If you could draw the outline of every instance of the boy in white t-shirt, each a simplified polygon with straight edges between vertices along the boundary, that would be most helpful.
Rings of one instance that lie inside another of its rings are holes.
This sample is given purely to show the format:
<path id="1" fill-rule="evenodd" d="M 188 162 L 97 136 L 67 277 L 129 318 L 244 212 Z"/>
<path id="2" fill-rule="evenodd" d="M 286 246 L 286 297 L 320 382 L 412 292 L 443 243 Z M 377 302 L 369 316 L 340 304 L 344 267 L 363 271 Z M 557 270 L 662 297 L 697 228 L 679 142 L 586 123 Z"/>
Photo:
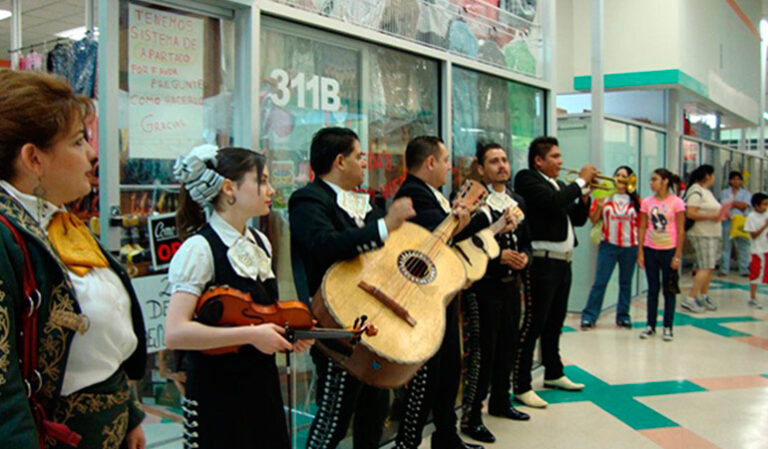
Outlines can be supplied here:
<path id="1" fill-rule="evenodd" d="M 751 245 L 751 258 L 749 280 L 750 278 L 750 295 L 749 306 L 758 309 L 764 308 L 756 299 L 757 286 L 760 284 L 768 284 L 768 195 L 761 193 L 757 193 L 752 196 L 751 203 L 753 207 L 753 211 L 749 213 L 744 226 L 744 231 L 748 232 L 752 238 Z"/>

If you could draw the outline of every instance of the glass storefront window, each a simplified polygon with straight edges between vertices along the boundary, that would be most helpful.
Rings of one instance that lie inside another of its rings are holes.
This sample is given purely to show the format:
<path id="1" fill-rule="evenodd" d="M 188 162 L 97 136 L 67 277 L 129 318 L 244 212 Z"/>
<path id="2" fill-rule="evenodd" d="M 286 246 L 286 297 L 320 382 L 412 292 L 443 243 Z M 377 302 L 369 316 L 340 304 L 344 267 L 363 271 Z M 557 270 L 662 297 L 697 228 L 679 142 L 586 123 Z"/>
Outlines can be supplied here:
<path id="1" fill-rule="evenodd" d="M 149 244 L 149 232 L 155 232 L 147 221 L 165 216 L 165 233 L 175 229 L 174 217 L 178 204 L 178 186 L 173 177 L 172 168 L 177 157 L 204 143 L 228 146 L 234 143 L 233 125 L 235 88 L 235 25 L 232 20 L 193 13 L 142 1 L 120 0 L 119 5 L 119 30 L 114 30 L 119 39 L 118 129 L 119 143 L 119 217 L 111 217 L 111 225 L 119 227 L 121 237 L 119 254 L 129 273 L 143 309 L 151 374 L 138 383 L 138 391 L 146 411 L 156 421 L 163 419 L 178 422 L 182 420 L 180 401 L 183 378 L 175 372 L 170 352 L 164 351 L 165 312 L 168 299 L 168 282 L 164 271 L 179 243 L 172 237 L 160 246 Z M 170 432 L 180 439 L 181 429 Z M 104 211 L 102 220 L 111 216 Z"/>
<path id="2" fill-rule="evenodd" d="M 681 157 L 682 158 L 681 165 L 681 171 L 680 175 L 684 183 L 687 183 L 691 172 L 701 164 L 700 160 L 700 147 L 699 143 L 686 140 L 682 140 Z"/>
<path id="3" fill-rule="evenodd" d="M 452 73 L 453 84 L 452 89 L 452 152 L 454 169 L 453 188 L 457 188 L 468 176 L 475 176 L 472 165 L 479 142 L 497 142 L 506 149 L 512 167 L 513 175 L 528 166 L 527 158 L 528 146 L 532 139 L 545 133 L 544 103 L 544 92 L 540 89 L 505 80 L 459 67 L 454 67 Z"/>
<path id="4" fill-rule="evenodd" d="M 760 177 L 761 177 L 760 169 L 761 167 L 761 160 L 757 157 L 748 157 L 748 168 L 749 174 L 748 179 L 745 180 L 745 187 L 751 192 L 756 192 L 760 189 L 761 183 Z"/>
<path id="5" fill-rule="evenodd" d="M 611 121 L 605 119 L 604 128 L 603 167 L 601 167 L 604 174 L 612 176 L 616 168 L 623 165 L 631 167 L 634 171 L 638 171 L 639 141 L 639 127 Z"/>
<path id="6" fill-rule="evenodd" d="M 367 160 L 366 181 L 362 187 L 382 205 L 396 193 L 405 176 L 404 152 L 408 141 L 419 135 L 439 135 L 439 64 L 433 60 L 390 49 L 352 40 L 267 17 L 262 21 L 260 72 L 260 150 L 266 153 L 272 175 L 272 183 L 277 192 L 267 228 L 272 243 L 275 268 L 281 299 L 297 299 L 290 257 L 289 220 L 287 206 L 290 195 L 314 178 L 309 162 L 311 137 L 320 129 L 329 126 L 349 127 L 358 133 Z M 297 382 L 298 430 L 296 437 L 299 447 L 303 447 L 314 412 L 313 377 L 314 365 L 306 354 L 294 358 Z M 391 439 L 398 426 L 394 424 L 386 427 L 383 438 Z"/>
<path id="7" fill-rule="evenodd" d="M 290 258 L 287 204 L 291 194 L 314 177 L 309 165 L 309 148 L 313 133 L 326 126 L 339 126 L 351 128 L 359 134 L 368 164 L 364 188 L 381 203 L 394 195 L 404 178 L 405 169 L 404 158 L 405 146 L 411 138 L 425 134 L 439 135 L 439 101 L 438 88 L 439 70 L 437 62 L 398 51 L 369 45 L 275 20 L 264 20 L 261 41 L 260 148 L 267 155 L 276 192 L 269 229 L 275 252 L 276 274 L 280 284 L 281 299 L 296 298 Z"/>

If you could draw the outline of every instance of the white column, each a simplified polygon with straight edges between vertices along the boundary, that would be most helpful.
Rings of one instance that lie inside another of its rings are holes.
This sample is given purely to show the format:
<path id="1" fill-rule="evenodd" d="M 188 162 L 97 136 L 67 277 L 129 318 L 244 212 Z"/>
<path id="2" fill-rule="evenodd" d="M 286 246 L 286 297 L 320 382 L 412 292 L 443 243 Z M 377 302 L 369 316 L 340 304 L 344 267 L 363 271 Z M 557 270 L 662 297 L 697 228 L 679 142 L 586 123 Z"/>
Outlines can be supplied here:
<path id="1" fill-rule="evenodd" d="M 679 92 L 673 89 L 667 90 L 667 106 L 668 110 L 667 117 L 667 147 L 666 168 L 675 173 L 680 175 L 680 137 L 682 133 L 682 110 L 679 101 Z"/>
<path id="2" fill-rule="evenodd" d="M 93 31 L 95 28 L 95 17 L 94 13 L 95 9 L 95 0 L 84 0 L 85 4 L 84 6 L 85 12 L 85 26 L 87 31 Z"/>
<path id="3" fill-rule="evenodd" d="M 116 32 L 109 33 L 105 30 L 119 30 L 119 2 L 115 0 L 99 0 L 99 23 L 104 31 L 100 35 L 98 54 L 98 104 L 99 126 L 99 163 L 100 193 L 99 197 L 100 219 L 100 238 L 103 245 L 109 250 L 117 250 L 120 246 L 120 228 L 110 226 L 109 219 L 120 215 L 119 124 L 118 98 L 119 94 L 119 44 L 120 34 Z"/>
<path id="4" fill-rule="evenodd" d="M 766 59 L 768 56 L 768 23 L 764 18 L 760 23 L 761 45 L 760 68 L 759 110 L 758 125 L 758 152 L 764 156 L 768 155 L 765 148 L 765 122 L 764 115 L 766 107 Z"/>
<path id="5" fill-rule="evenodd" d="M 545 134 L 551 136 L 555 137 L 557 133 L 557 93 L 556 88 L 557 62 L 555 57 L 556 53 L 556 1 L 540 2 L 543 12 L 543 22 L 542 24 L 544 36 L 544 79 L 550 84 L 550 90 L 546 92 L 545 102 L 544 102 L 546 122 Z"/>
<path id="6" fill-rule="evenodd" d="M 603 0 L 593 0 L 591 18 L 592 25 L 591 30 L 592 45 L 591 58 L 591 104 L 592 108 L 591 121 L 591 138 L 590 161 L 599 168 L 602 168 L 602 152 L 604 137 L 603 127 L 604 121 L 604 93 L 603 70 L 603 26 L 604 4 Z"/>
<path id="7" fill-rule="evenodd" d="M 19 49 L 22 45 L 22 0 L 12 0 L 11 5 L 11 10 L 12 14 L 10 26 L 11 33 L 10 40 L 10 48 L 13 50 Z M 19 69 L 19 58 L 22 52 L 15 51 L 10 54 L 11 62 L 11 69 Z"/>

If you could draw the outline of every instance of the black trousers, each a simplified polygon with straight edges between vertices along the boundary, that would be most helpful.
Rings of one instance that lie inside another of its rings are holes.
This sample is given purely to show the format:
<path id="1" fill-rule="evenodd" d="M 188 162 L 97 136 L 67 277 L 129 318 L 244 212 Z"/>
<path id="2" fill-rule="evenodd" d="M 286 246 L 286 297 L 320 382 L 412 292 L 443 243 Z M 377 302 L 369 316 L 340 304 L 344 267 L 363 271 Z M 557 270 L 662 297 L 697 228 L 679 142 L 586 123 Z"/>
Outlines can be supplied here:
<path id="1" fill-rule="evenodd" d="M 673 327 L 676 302 L 676 294 L 670 291 L 667 287 L 669 283 L 669 279 L 673 272 L 671 265 L 672 260 L 674 257 L 675 249 L 662 250 L 656 250 L 649 247 L 644 248 L 646 269 L 645 270 L 648 284 L 647 305 L 647 325 L 655 330 L 657 322 L 659 291 L 663 291 L 664 301 L 663 327 Z"/>
<path id="2" fill-rule="evenodd" d="M 571 263 L 560 260 L 536 257 L 529 272 L 530 278 L 526 280 L 525 311 L 513 368 L 514 388 L 515 394 L 521 394 L 531 390 L 531 374 L 533 355 L 537 339 L 541 337 L 542 362 L 545 367 L 545 380 L 553 380 L 563 376 L 563 366 L 559 352 L 559 343 L 562 327 L 566 316 L 569 293 L 572 279 Z"/>
<path id="3" fill-rule="evenodd" d="M 354 414 L 353 435 L 353 449 L 378 449 L 383 430 L 383 426 L 389 411 L 389 390 L 376 388 L 362 383 L 337 365 L 333 361 L 314 347 L 311 351 L 318 378 L 316 389 L 317 414 L 311 425 L 308 437 L 307 449 L 334 449 L 346 435 L 351 420 Z"/>
<path id="4" fill-rule="evenodd" d="M 464 392 L 462 421 L 468 424 L 480 423 L 482 405 L 490 390 L 489 409 L 505 411 L 510 407 L 510 381 L 514 356 L 519 336 L 520 310 L 520 291 L 515 278 L 506 282 L 496 279 L 481 279 L 469 291 L 463 304 L 465 308 L 465 318 L 468 322 L 470 351 L 479 349 L 479 354 L 470 354 L 468 361 L 468 371 Z M 472 313 L 473 303 L 477 308 L 477 313 Z M 479 325 L 473 325 L 476 319 Z"/>
<path id="5" fill-rule="evenodd" d="M 432 411 L 436 430 L 432 437 L 432 447 L 436 449 L 450 447 L 460 441 L 456 428 L 457 418 L 455 406 L 461 375 L 461 361 L 458 322 L 458 302 L 455 298 L 446 309 L 446 329 L 444 338 L 439 350 L 417 373 L 407 386 L 404 415 L 401 420 L 396 440 L 396 449 L 417 449 L 422 442 L 422 433 L 430 411 Z"/>

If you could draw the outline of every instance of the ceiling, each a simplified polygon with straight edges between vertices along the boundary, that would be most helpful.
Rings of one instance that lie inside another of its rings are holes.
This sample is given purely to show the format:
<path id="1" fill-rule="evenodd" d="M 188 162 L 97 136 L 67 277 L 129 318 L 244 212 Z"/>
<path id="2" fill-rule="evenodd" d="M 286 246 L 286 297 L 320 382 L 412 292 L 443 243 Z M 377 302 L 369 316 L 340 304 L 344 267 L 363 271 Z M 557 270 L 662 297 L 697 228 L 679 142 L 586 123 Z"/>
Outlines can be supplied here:
<path id="1" fill-rule="evenodd" d="M 22 46 L 40 43 L 46 40 L 55 39 L 55 33 L 85 25 L 85 0 L 22 0 Z M 12 18 L 0 21 L 0 59 L 9 59 L 10 39 L 10 27 Z M 0 0 L 0 9 L 11 10 L 11 0 Z"/>

